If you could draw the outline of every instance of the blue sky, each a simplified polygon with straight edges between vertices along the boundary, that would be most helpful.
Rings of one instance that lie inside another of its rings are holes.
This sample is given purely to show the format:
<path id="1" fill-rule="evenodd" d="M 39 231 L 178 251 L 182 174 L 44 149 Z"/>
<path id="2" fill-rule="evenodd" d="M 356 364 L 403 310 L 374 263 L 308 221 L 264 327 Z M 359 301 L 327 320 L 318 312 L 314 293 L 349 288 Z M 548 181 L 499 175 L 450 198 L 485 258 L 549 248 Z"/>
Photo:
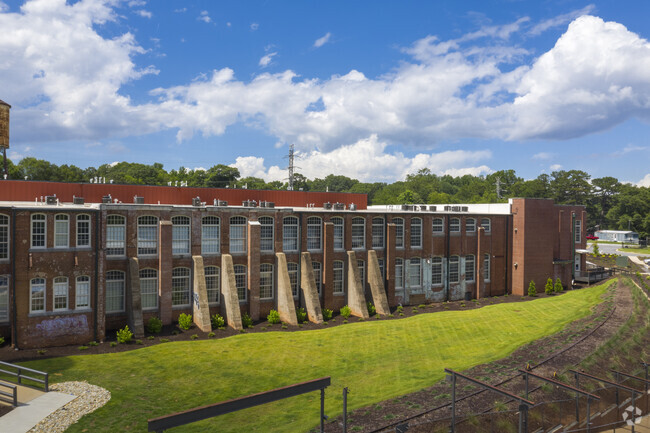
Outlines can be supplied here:
<path id="1" fill-rule="evenodd" d="M 163 163 L 166 168 L 207 168 L 218 163 L 237 166 L 242 174 L 273 180 L 285 178 L 289 143 L 299 151 L 298 171 L 313 179 L 333 172 L 368 181 L 395 181 L 426 166 L 437 174 L 483 174 L 511 168 L 527 179 L 559 169 L 584 169 L 594 177 L 611 176 L 650 187 L 650 84 L 649 1 L 591 2 L 567 0 L 527 1 L 263 1 L 194 1 L 44 0 L 22 1 L 0 0 L 0 98 L 12 105 L 10 157 L 14 160 L 29 156 L 86 167 L 119 161 Z"/>

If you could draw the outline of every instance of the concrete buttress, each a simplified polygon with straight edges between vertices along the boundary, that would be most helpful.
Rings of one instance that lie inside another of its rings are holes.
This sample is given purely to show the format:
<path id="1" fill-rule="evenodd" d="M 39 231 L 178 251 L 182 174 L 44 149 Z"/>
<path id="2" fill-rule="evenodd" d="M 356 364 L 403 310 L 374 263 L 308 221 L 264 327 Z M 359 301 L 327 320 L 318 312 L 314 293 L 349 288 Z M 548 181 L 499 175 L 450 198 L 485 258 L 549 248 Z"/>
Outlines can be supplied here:
<path id="1" fill-rule="evenodd" d="M 229 326 L 236 330 L 241 330 L 243 327 L 241 317 L 241 313 L 237 291 L 236 282 L 233 263 L 232 256 L 228 254 L 222 254 L 222 282 L 221 286 L 222 294 L 222 312 L 225 310 L 226 321 Z"/>
<path id="2" fill-rule="evenodd" d="M 292 325 L 297 326 L 298 324 L 291 286 L 290 278 L 288 272 L 286 257 L 284 253 L 276 253 L 278 274 L 278 285 L 277 308 L 282 322 Z"/>
<path id="3" fill-rule="evenodd" d="M 368 250 L 368 277 L 374 304 L 377 314 L 384 315 L 390 315 L 390 310 L 384 287 L 384 280 L 380 270 L 376 252 L 375 250 Z"/>
<path id="4" fill-rule="evenodd" d="M 200 330 L 204 332 L 209 332 L 212 330 L 210 316 L 204 268 L 203 256 L 192 256 L 194 268 L 193 274 L 194 278 L 192 303 L 193 315 L 193 321 Z"/>
<path id="5" fill-rule="evenodd" d="M 139 273 L 139 263 L 137 258 L 131 257 L 129 260 L 129 268 L 130 296 L 127 297 L 127 323 L 136 338 L 144 338 L 144 330 L 142 309 Z"/>
<path id="6" fill-rule="evenodd" d="M 322 312 L 317 287 L 315 280 L 310 252 L 303 252 L 301 255 L 301 287 L 303 291 L 308 317 L 311 322 L 319 324 L 323 322 Z"/>
<path id="7" fill-rule="evenodd" d="M 365 290 L 362 286 L 360 274 L 357 262 L 355 251 L 348 251 L 348 305 L 351 309 L 352 315 L 366 319 L 369 317 L 365 296 Z"/>

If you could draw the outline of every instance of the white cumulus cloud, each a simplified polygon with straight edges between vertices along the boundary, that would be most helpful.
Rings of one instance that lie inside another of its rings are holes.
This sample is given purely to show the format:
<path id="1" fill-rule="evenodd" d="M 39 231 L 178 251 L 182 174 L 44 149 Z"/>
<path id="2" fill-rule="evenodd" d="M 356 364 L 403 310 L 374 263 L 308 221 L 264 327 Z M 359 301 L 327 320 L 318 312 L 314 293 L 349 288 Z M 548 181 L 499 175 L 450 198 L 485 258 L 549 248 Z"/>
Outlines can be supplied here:
<path id="1" fill-rule="evenodd" d="M 313 46 L 316 48 L 322 47 L 324 45 L 329 42 L 331 35 L 330 31 L 329 33 L 328 31 L 325 35 L 319 38 L 314 42 Z"/>
<path id="2" fill-rule="evenodd" d="M 259 62 L 259 66 L 264 68 L 265 67 L 269 66 L 272 62 L 273 57 L 277 55 L 279 53 L 275 52 L 272 52 L 267 54 L 260 58 Z"/>
<path id="3" fill-rule="evenodd" d="M 648 174 L 646 174 L 644 178 L 639 181 L 636 185 L 640 187 L 649 187 L 650 189 L 650 173 Z"/>
<path id="4" fill-rule="evenodd" d="M 200 15 L 197 18 L 197 20 L 202 21 L 206 23 L 208 23 L 212 22 L 212 20 L 210 16 L 208 11 L 204 10 L 205 11 L 201 11 Z"/>

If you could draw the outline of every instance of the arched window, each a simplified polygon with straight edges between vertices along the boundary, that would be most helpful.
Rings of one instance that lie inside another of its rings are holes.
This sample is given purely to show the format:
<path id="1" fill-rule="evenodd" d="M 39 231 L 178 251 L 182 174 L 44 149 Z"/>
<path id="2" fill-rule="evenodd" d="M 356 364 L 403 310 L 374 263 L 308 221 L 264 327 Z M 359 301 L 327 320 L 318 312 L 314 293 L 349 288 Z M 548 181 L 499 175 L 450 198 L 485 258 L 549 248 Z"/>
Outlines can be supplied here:
<path id="1" fill-rule="evenodd" d="M 458 218 L 451 218 L 450 221 L 450 233 L 460 233 L 460 219 Z"/>
<path id="2" fill-rule="evenodd" d="M 443 274 L 442 257 L 432 257 L 432 285 L 438 285 L 438 286 L 443 284 Z"/>
<path id="3" fill-rule="evenodd" d="M 172 254 L 177 255 L 185 255 L 190 254 L 190 218 L 186 216 L 175 216 L 171 218 L 172 224 Z"/>
<path id="4" fill-rule="evenodd" d="M 298 218 L 291 216 L 283 218 L 283 252 L 293 252 L 298 250 Z"/>
<path id="5" fill-rule="evenodd" d="M 260 224 L 260 252 L 274 252 L 274 218 L 266 216 L 262 216 L 257 220 Z"/>
<path id="6" fill-rule="evenodd" d="M 240 302 L 247 302 L 247 268 L 245 265 L 234 265 L 235 279 L 236 286 L 238 297 Z"/>
<path id="7" fill-rule="evenodd" d="M 490 218 L 482 218 L 481 221 L 481 227 L 483 227 L 486 233 L 489 233 L 491 230 L 491 222 Z"/>
<path id="8" fill-rule="evenodd" d="M 374 217 L 372 220 L 372 249 L 381 249 L 385 247 L 384 240 L 384 218 L 378 217 Z"/>
<path id="9" fill-rule="evenodd" d="M 215 266 L 205 266 L 204 271 L 205 278 L 208 303 L 211 305 L 217 305 L 220 301 L 220 268 Z"/>
<path id="10" fill-rule="evenodd" d="M 158 273 L 156 269 L 152 269 L 141 269 L 139 272 L 141 296 L 141 304 L 143 310 L 152 310 L 158 308 Z"/>
<path id="11" fill-rule="evenodd" d="M 264 300 L 267 299 L 273 299 L 274 291 L 274 265 L 266 263 L 262 263 L 260 266 L 260 299 Z"/>
<path id="12" fill-rule="evenodd" d="M 109 313 L 120 312 L 124 311 L 125 289 L 125 279 L 124 272 L 115 270 L 106 272 L 106 312 Z"/>
<path id="13" fill-rule="evenodd" d="M 76 245 L 77 248 L 90 247 L 91 245 L 91 220 L 90 215 L 86 214 L 79 214 L 76 218 L 76 238 L 77 236 Z"/>
<path id="14" fill-rule="evenodd" d="M 476 220 L 473 218 L 467 218 L 465 222 L 466 222 L 466 232 L 468 233 L 472 233 L 476 232 Z"/>
<path id="15" fill-rule="evenodd" d="M 75 295 L 76 304 L 75 309 L 90 309 L 90 276 L 79 276 L 76 278 Z"/>
<path id="16" fill-rule="evenodd" d="M 411 248 L 422 248 L 422 218 L 411 218 L 410 237 L 410 242 Z"/>
<path id="17" fill-rule="evenodd" d="M 140 216 L 138 219 L 138 256 L 157 255 L 158 233 L 158 218 L 154 216 Z"/>
<path id="18" fill-rule="evenodd" d="M 206 216 L 202 218 L 201 235 L 201 248 L 202 254 L 218 254 L 220 251 L 220 218 L 215 216 Z"/>
<path id="19" fill-rule="evenodd" d="M 475 256 L 473 255 L 469 255 L 465 256 L 465 278 L 466 282 L 474 282 L 475 280 Z"/>
<path id="20" fill-rule="evenodd" d="M 31 214 L 31 248 L 46 248 L 46 237 L 47 231 L 46 216 L 43 214 Z"/>
<path id="21" fill-rule="evenodd" d="M 339 217 L 335 217 L 331 219 L 334 226 L 334 235 L 333 246 L 334 250 L 344 250 L 344 222 L 343 218 Z"/>
<path id="22" fill-rule="evenodd" d="M 365 219 L 360 217 L 356 217 L 352 219 L 351 237 L 352 245 L 352 249 L 361 249 L 365 248 Z"/>
<path id="23" fill-rule="evenodd" d="M 54 237 L 54 248 L 65 248 L 69 247 L 69 215 L 65 214 L 55 214 Z"/>
<path id="24" fill-rule="evenodd" d="M 9 308 L 8 297 L 9 279 L 5 276 L 0 276 L 0 323 L 5 322 L 9 320 Z"/>
<path id="25" fill-rule="evenodd" d="M 179 267 L 172 269 L 172 306 L 190 306 L 190 296 L 191 286 L 190 277 L 191 273 L 189 268 Z"/>
<path id="26" fill-rule="evenodd" d="M 46 292 L 45 279 L 41 278 L 35 278 L 30 281 L 30 313 L 39 312 L 45 312 L 45 294 Z"/>
<path id="27" fill-rule="evenodd" d="M 449 282 L 452 283 L 458 283 L 460 279 L 459 264 L 459 256 L 451 256 L 449 259 Z"/>
<path id="28" fill-rule="evenodd" d="M 55 277 L 53 283 L 53 311 L 68 310 L 68 291 L 69 293 L 68 278 L 66 277 Z"/>
<path id="29" fill-rule="evenodd" d="M 307 249 L 310 251 L 318 251 L 322 249 L 322 222 L 321 218 L 317 217 L 308 217 L 307 220 Z"/>
<path id="30" fill-rule="evenodd" d="M 246 229 L 247 219 L 242 216 L 235 216 L 230 218 L 230 253 L 245 253 L 247 250 L 246 242 L 247 244 L 247 236 Z"/>
<path id="31" fill-rule="evenodd" d="M 395 234 L 395 242 L 396 248 L 403 248 L 404 246 L 404 219 L 402 218 L 397 217 L 392 220 L 392 223 L 396 225 Z"/>
<path id="32" fill-rule="evenodd" d="M 9 258 L 9 217 L 5 215 L 0 214 L 0 260 L 5 260 Z"/>
<path id="33" fill-rule="evenodd" d="M 118 215 L 107 215 L 106 240 L 106 256 L 121 256 L 125 255 L 125 236 L 126 234 L 125 217 Z"/>
<path id="34" fill-rule="evenodd" d="M 444 222 L 443 218 L 434 218 L 432 222 L 432 231 L 433 235 L 439 235 L 444 234 Z"/>
<path id="35" fill-rule="evenodd" d="M 344 261 L 333 261 L 333 294 L 344 294 Z"/>

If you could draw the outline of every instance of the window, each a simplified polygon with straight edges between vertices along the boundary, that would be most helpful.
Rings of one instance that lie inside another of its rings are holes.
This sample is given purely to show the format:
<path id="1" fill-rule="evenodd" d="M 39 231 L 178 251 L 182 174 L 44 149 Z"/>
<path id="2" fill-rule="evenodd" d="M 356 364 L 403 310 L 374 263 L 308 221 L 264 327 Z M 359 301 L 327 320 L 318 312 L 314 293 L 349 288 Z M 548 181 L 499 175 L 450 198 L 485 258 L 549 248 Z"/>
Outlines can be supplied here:
<path id="1" fill-rule="evenodd" d="M 333 261 L 333 294 L 344 294 L 344 265 L 343 261 Z"/>
<path id="2" fill-rule="evenodd" d="M 467 255 L 465 258 L 465 280 L 468 282 L 474 282 L 475 280 L 475 259 L 474 255 Z"/>
<path id="3" fill-rule="evenodd" d="M 443 274 L 442 257 L 432 257 L 432 285 L 443 285 Z"/>
<path id="4" fill-rule="evenodd" d="M 220 218 L 215 216 L 207 216 L 202 218 L 201 239 L 201 250 L 202 254 L 218 254 L 220 251 Z"/>
<path id="5" fill-rule="evenodd" d="M 410 244 L 412 248 L 422 248 L 422 218 L 411 218 L 410 237 Z"/>
<path id="6" fill-rule="evenodd" d="M 444 222 L 442 218 L 434 218 L 432 222 L 432 231 L 434 235 L 439 235 L 444 233 Z"/>
<path id="7" fill-rule="evenodd" d="M 106 274 L 106 312 L 108 313 L 124 311 L 125 289 L 125 281 L 124 272 L 120 271 L 108 271 Z"/>
<path id="8" fill-rule="evenodd" d="M 86 214 L 77 215 L 76 221 L 76 230 L 77 236 L 76 247 L 90 247 L 90 216 Z"/>
<path id="9" fill-rule="evenodd" d="M 46 216 L 43 214 L 33 214 L 31 217 L 31 248 L 46 248 Z"/>
<path id="10" fill-rule="evenodd" d="M 313 273 L 317 291 L 320 297 L 322 294 L 322 264 L 319 262 L 312 262 Z"/>
<path id="11" fill-rule="evenodd" d="M 481 221 L 481 227 L 483 227 L 486 233 L 489 233 L 491 230 L 491 220 L 488 218 L 482 218 Z"/>
<path id="12" fill-rule="evenodd" d="M 322 226 L 320 217 L 309 217 L 307 220 L 307 249 L 310 251 L 316 251 L 321 250 Z"/>
<path id="13" fill-rule="evenodd" d="M 179 267 L 172 269 L 172 306 L 190 306 L 190 269 Z"/>
<path id="14" fill-rule="evenodd" d="M 190 218 L 186 216 L 176 216 L 171 218 L 173 226 L 172 229 L 172 254 L 177 255 L 186 254 L 190 254 Z"/>
<path id="15" fill-rule="evenodd" d="M 404 246 L 404 219 L 402 218 L 395 218 L 391 221 L 396 225 L 395 234 L 395 244 L 396 248 L 403 248 Z"/>
<path id="16" fill-rule="evenodd" d="M 292 294 L 294 298 L 298 297 L 298 263 L 288 262 L 287 265 Z"/>
<path id="17" fill-rule="evenodd" d="M 30 281 L 30 312 L 45 312 L 45 294 L 46 288 L 45 283 L 45 279 L 41 278 L 35 278 Z"/>
<path id="18" fill-rule="evenodd" d="M 380 272 L 383 281 L 385 278 L 385 274 L 384 259 L 382 258 L 378 258 L 378 264 Z"/>
<path id="19" fill-rule="evenodd" d="M 264 216 L 257 219 L 261 226 L 260 231 L 260 251 L 265 252 L 274 252 L 274 221 L 272 217 Z"/>
<path id="20" fill-rule="evenodd" d="M 273 285 L 274 281 L 274 273 L 273 264 L 264 263 L 260 265 L 260 299 L 273 299 L 274 289 Z"/>
<path id="21" fill-rule="evenodd" d="M 333 246 L 335 250 L 344 250 L 344 222 L 343 218 L 339 217 L 333 217 L 332 220 L 334 227 L 334 236 Z"/>
<path id="22" fill-rule="evenodd" d="M 220 300 L 220 268 L 215 266 L 206 266 L 204 269 L 206 287 L 208 302 L 210 305 L 218 304 Z"/>
<path id="23" fill-rule="evenodd" d="M 9 258 L 9 217 L 5 215 L 0 215 L 0 260 L 7 259 Z"/>
<path id="24" fill-rule="evenodd" d="M 490 271 L 490 265 L 491 259 L 490 254 L 486 253 L 485 255 L 484 253 L 483 268 L 483 276 L 485 281 L 488 282 L 490 281 L 491 272 Z"/>
<path id="25" fill-rule="evenodd" d="M 403 260 L 400 258 L 396 258 L 395 263 L 395 287 L 398 288 L 403 288 L 404 284 L 403 273 Z"/>
<path id="26" fill-rule="evenodd" d="M 357 260 L 357 264 L 359 271 L 361 286 L 361 290 L 365 290 L 366 283 L 365 262 L 366 261 L 361 260 Z"/>
<path id="27" fill-rule="evenodd" d="M 353 249 L 361 249 L 365 248 L 365 219 L 360 217 L 356 217 L 352 219 L 351 237 Z"/>
<path id="28" fill-rule="evenodd" d="M 78 276 L 76 279 L 75 295 L 76 303 L 75 309 L 86 309 L 90 308 L 90 278 L 87 276 Z"/>
<path id="29" fill-rule="evenodd" d="M 372 249 L 380 249 L 384 248 L 384 218 L 376 217 L 372 219 Z"/>
<path id="30" fill-rule="evenodd" d="M 156 269 L 143 269 L 139 271 L 142 310 L 158 309 L 158 274 Z"/>
<path id="31" fill-rule="evenodd" d="M 240 216 L 230 217 L 230 253 L 244 253 L 247 251 L 246 242 L 247 242 L 246 225 L 247 221 L 245 217 Z"/>
<path id="32" fill-rule="evenodd" d="M 581 241 L 581 231 L 582 221 L 578 219 L 576 219 L 575 222 L 575 243 L 580 243 Z"/>
<path id="33" fill-rule="evenodd" d="M 460 278 L 459 277 L 459 257 L 457 256 L 451 256 L 449 260 L 449 282 L 452 283 L 458 283 Z"/>
<path id="34" fill-rule="evenodd" d="M 245 302 L 247 299 L 247 267 L 244 265 L 234 265 L 235 279 L 237 294 L 240 302 Z"/>
<path id="35" fill-rule="evenodd" d="M 125 236 L 126 232 L 125 221 L 125 217 L 118 215 L 107 215 L 106 244 L 106 256 L 121 256 L 125 255 Z"/>
<path id="36" fill-rule="evenodd" d="M 68 277 L 54 277 L 53 292 L 53 311 L 62 310 L 68 310 Z"/>
<path id="37" fill-rule="evenodd" d="M 476 220 L 473 218 L 468 218 L 467 217 L 465 227 L 466 225 L 466 231 L 467 233 L 471 233 L 476 232 Z"/>
<path id="38" fill-rule="evenodd" d="M 54 237 L 54 248 L 67 248 L 69 245 L 69 216 L 66 214 L 55 214 Z"/>
<path id="39" fill-rule="evenodd" d="M 421 262 L 420 258 L 411 258 L 409 261 L 409 283 L 410 287 L 421 287 Z"/>
<path id="40" fill-rule="evenodd" d="M 453 233 L 458 233 L 461 231 L 460 228 L 460 219 L 458 218 L 451 218 L 450 221 L 450 232 Z"/>
<path id="41" fill-rule="evenodd" d="M 292 252 L 298 250 L 298 219 L 295 217 L 285 217 L 283 220 L 283 252 Z"/>
<path id="42" fill-rule="evenodd" d="M 0 322 L 5 322 L 9 320 L 9 316 L 8 289 L 9 282 L 8 278 L 4 276 L 0 276 Z"/>
<path id="43" fill-rule="evenodd" d="M 142 216 L 138 218 L 138 255 L 153 255 L 157 254 L 158 228 L 158 219 L 153 216 Z"/>

